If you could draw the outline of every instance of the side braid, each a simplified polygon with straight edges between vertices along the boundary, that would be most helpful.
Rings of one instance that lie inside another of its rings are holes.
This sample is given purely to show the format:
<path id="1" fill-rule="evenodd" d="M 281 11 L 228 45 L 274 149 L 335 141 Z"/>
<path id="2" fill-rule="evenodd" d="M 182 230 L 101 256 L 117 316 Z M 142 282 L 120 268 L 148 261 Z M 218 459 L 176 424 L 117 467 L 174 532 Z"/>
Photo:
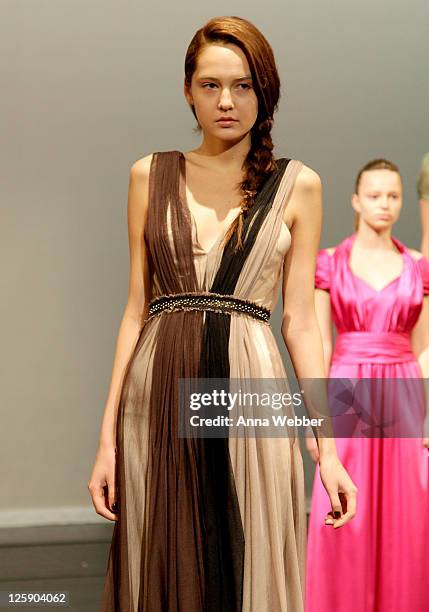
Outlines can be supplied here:
<path id="1" fill-rule="evenodd" d="M 245 177 L 240 185 L 240 189 L 243 194 L 241 205 L 241 210 L 237 218 L 235 219 L 224 238 L 225 245 L 236 231 L 237 234 L 237 243 L 234 249 L 234 253 L 243 248 L 242 238 L 243 224 L 245 218 L 248 210 L 253 204 L 256 196 L 260 187 L 276 168 L 277 164 L 272 152 L 273 146 L 271 131 L 273 123 L 272 119 L 267 118 L 262 120 L 252 129 L 251 138 L 251 147 L 247 155 L 243 165 L 245 172 Z"/>

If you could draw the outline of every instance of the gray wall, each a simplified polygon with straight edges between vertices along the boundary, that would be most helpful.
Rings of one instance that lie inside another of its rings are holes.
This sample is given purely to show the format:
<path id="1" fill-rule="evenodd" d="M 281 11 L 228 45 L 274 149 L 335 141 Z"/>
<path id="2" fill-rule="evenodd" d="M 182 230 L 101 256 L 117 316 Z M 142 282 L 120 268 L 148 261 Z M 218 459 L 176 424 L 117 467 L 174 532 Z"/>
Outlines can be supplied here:
<path id="1" fill-rule="evenodd" d="M 194 122 L 182 95 L 183 57 L 194 31 L 213 15 L 236 14 L 252 20 L 273 44 L 282 81 L 282 98 L 274 132 L 278 154 L 301 159 L 320 173 L 324 184 L 325 217 L 322 246 L 335 243 L 354 228 L 349 199 L 357 168 L 374 156 L 385 156 L 400 164 L 406 187 L 405 208 L 395 234 L 411 246 L 418 247 L 420 237 L 415 181 L 421 155 L 429 148 L 427 64 L 429 5 L 427 0 L 363 0 L 359 2 L 300 0 L 256 2 L 203 2 L 157 3 L 130 1 L 2 0 L 0 7 L 2 58 L 2 147 L 0 155 L 2 202 L 2 422 L 0 437 L 0 464 L 1 474 L 0 525 L 96 519 L 86 488 L 95 453 L 100 421 L 107 394 L 117 330 L 127 297 L 128 263 L 126 204 L 129 166 L 138 158 L 155 150 L 195 148 L 200 140 L 192 132 Z"/>

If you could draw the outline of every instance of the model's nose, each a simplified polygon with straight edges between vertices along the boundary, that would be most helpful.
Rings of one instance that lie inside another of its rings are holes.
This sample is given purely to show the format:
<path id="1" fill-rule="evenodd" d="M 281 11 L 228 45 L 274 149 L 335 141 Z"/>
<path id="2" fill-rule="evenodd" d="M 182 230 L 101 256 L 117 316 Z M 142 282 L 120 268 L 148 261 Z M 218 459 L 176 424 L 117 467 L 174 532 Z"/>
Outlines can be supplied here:
<path id="1" fill-rule="evenodd" d="M 233 103 L 231 95 L 228 89 L 224 89 L 221 94 L 221 95 L 219 103 L 219 107 L 223 109 L 229 109 L 233 108 Z"/>

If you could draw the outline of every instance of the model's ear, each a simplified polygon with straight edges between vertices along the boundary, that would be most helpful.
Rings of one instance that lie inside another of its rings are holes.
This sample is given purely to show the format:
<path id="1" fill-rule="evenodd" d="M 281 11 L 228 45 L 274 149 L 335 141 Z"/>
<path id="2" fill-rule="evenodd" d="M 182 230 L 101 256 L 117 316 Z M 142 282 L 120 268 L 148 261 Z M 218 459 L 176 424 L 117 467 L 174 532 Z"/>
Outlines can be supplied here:
<path id="1" fill-rule="evenodd" d="M 362 212 L 361 211 L 361 208 L 359 198 L 357 194 L 353 194 L 352 198 L 351 199 L 351 203 L 354 210 L 358 213 Z"/>

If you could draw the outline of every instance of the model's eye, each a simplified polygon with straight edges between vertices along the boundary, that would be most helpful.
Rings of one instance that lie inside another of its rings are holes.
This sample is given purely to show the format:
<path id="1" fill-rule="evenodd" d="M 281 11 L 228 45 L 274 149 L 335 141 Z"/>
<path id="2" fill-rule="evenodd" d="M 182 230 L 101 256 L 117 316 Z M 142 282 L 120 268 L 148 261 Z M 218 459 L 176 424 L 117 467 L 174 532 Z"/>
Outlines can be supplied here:
<path id="1" fill-rule="evenodd" d="M 239 89 L 240 87 L 244 89 L 251 89 L 251 85 L 247 83 L 242 83 L 238 84 Z"/>
<path id="2" fill-rule="evenodd" d="M 209 83 L 203 83 L 202 87 L 205 88 L 210 89 L 217 86 L 215 83 L 207 82 Z"/>

